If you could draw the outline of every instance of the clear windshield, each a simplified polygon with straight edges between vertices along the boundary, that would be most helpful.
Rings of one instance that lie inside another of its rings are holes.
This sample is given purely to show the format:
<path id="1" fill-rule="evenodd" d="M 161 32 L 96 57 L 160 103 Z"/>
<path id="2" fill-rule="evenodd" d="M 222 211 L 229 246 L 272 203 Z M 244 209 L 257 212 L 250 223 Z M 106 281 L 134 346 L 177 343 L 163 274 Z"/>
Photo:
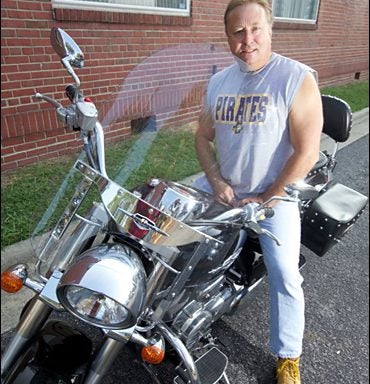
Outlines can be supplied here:
<path id="1" fill-rule="evenodd" d="M 185 44 L 160 50 L 132 69 L 127 75 L 123 75 L 121 88 L 112 101 L 99 108 L 99 120 L 103 126 L 105 146 L 105 157 L 107 176 L 113 181 L 129 191 L 151 179 L 159 179 L 180 181 L 201 171 L 195 155 L 194 140 L 194 131 L 208 80 L 219 69 L 232 61 L 228 50 L 209 44 Z M 78 214 L 82 216 L 88 211 L 93 203 L 101 201 L 100 191 L 95 184 L 87 185 L 83 184 L 84 175 L 73 167 L 76 157 L 70 158 L 71 168 L 67 171 L 63 182 L 45 196 L 45 201 L 40 202 L 40 211 L 34 214 L 36 225 L 32 232 L 32 245 L 36 256 L 40 259 L 44 258 L 45 245 L 50 239 L 50 233 L 55 229 L 66 206 L 73 210 L 72 200 L 84 198 L 84 203 L 79 207 Z M 60 246 L 58 239 L 54 239 L 48 248 L 55 250 Z M 82 77 L 81 90 L 84 95 L 93 99 L 93 95 L 86 94 Z M 81 188 L 81 182 L 84 190 L 76 196 L 76 187 Z M 79 157 L 80 161 L 87 161 L 83 151 Z M 71 225 L 68 230 L 72 235 L 75 226 Z"/>

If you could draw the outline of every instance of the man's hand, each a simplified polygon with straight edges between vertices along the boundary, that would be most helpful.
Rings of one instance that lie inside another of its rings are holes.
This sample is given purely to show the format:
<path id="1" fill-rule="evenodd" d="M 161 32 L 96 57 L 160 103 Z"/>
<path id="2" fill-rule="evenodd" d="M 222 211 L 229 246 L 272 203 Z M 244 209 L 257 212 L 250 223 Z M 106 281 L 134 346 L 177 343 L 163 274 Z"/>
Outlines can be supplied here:
<path id="1" fill-rule="evenodd" d="M 242 206 L 251 203 L 255 203 L 262 204 L 264 201 L 262 197 L 260 196 L 251 196 L 240 200 L 238 204 L 240 206 Z"/>
<path id="2" fill-rule="evenodd" d="M 213 192 L 214 190 L 214 196 L 215 200 L 224 205 L 234 207 L 238 206 L 238 203 L 235 197 L 232 187 L 222 180 L 212 181 Z"/>

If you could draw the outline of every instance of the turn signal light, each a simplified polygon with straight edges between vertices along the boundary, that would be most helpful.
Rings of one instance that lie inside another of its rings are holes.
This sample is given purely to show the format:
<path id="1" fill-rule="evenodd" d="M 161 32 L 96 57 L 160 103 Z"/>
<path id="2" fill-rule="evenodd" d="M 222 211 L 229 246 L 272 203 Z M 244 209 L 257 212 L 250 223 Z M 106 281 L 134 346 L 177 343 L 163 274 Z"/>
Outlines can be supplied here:
<path id="1" fill-rule="evenodd" d="M 19 291 L 23 286 L 23 279 L 15 274 L 11 271 L 6 271 L 1 274 L 1 289 L 9 293 L 15 293 Z"/>
<path id="2" fill-rule="evenodd" d="M 1 289 L 9 293 L 15 293 L 19 291 L 23 286 L 24 282 L 27 277 L 27 270 L 25 264 L 19 264 L 13 266 L 9 268 L 1 274 Z"/>
<path id="3" fill-rule="evenodd" d="M 165 355 L 165 351 L 161 347 L 154 345 L 148 345 L 150 346 L 143 347 L 141 351 L 141 356 L 144 361 L 150 364 L 160 364 L 163 360 Z"/>

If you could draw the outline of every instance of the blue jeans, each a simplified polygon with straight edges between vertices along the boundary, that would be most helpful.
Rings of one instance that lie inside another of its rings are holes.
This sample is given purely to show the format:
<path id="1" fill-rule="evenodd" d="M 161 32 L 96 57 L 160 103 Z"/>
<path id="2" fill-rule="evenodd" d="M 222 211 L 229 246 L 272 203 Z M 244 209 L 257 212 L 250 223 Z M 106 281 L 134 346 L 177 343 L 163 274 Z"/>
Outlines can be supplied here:
<path id="1" fill-rule="evenodd" d="M 279 357 L 285 358 L 290 357 L 299 357 L 302 352 L 302 344 L 304 329 L 304 298 L 302 286 L 303 280 L 298 268 L 300 251 L 300 232 L 301 226 L 298 205 L 290 202 L 278 202 L 274 207 L 275 213 L 273 217 L 260 222 L 262 227 L 272 232 L 283 243 L 279 247 L 273 240 L 264 235 L 260 236 L 260 241 L 265 263 L 268 273 L 270 305 L 270 348 L 272 353 Z"/>
<path id="2" fill-rule="evenodd" d="M 279 201 L 274 207 L 275 213 L 273 217 L 259 222 L 261 226 L 274 234 L 281 241 L 282 245 L 278 247 L 273 240 L 264 235 L 260 236 L 260 241 L 265 263 L 268 273 L 270 304 L 270 348 L 272 353 L 283 358 L 300 356 L 302 352 L 302 345 L 304 329 L 304 298 L 302 286 L 303 279 L 299 271 L 300 242 L 301 228 L 299 209 L 296 203 Z M 194 182 L 194 187 L 212 194 L 212 188 L 204 175 Z"/>

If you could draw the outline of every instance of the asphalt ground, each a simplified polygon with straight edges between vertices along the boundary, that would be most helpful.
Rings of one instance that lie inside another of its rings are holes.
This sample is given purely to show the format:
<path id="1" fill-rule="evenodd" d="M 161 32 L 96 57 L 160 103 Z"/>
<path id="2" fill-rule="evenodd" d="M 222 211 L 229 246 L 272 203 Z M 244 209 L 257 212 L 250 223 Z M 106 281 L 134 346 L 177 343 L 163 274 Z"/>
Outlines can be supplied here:
<path id="1" fill-rule="evenodd" d="M 369 362 L 369 311 L 368 292 L 369 284 L 368 207 L 358 221 L 341 242 L 321 258 L 304 248 L 302 252 L 308 261 L 303 270 L 306 305 L 306 330 L 301 372 L 302 382 L 313 384 L 364 384 L 369 382 L 368 372 Z M 238 313 L 233 316 L 223 318 L 214 326 L 214 334 L 221 337 L 227 345 L 223 350 L 229 357 L 228 373 L 231 384 L 272 383 L 275 360 L 268 350 L 267 286 L 262 284 L 255 297 Z M 337 156 L 338 162 L 334 179 L 368 196 L 368 109 L 354 116 L 354 123 L 350 143 L 343 144 Z M 112 367 L 110 375 L 104 380 L 104 384 L 122 383 L 149 384 L 151 381 L 142 369 L 130 360 L 123 361 L 129 356 L 124 350 Z M 21 308 L 28 297 L 28 290 L 23 290 L 20 294 L 14 295 L 2 294 L 1 328 L 2 332 L 2 351 L 11 336 Z M 27 256 L 27 242 L 6 248 L 2 253 L 2 269 L 16 259 L 30 262 Z M 86 327 L 85 331 L 98 342 L 100 336 L 96 331 Z M 57 314 L 59 318 L 65 317 L 76 323 L 69 315 Z"/>

